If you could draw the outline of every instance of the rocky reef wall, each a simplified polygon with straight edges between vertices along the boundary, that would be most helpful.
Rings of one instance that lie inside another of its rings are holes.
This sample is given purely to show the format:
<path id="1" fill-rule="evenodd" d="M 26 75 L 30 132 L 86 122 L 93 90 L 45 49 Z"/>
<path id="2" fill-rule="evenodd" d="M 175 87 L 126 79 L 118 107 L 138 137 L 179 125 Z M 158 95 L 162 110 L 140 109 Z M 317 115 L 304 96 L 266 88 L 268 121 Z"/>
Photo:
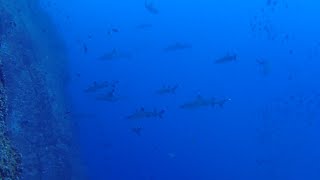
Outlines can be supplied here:
<path id="1" fill-rule="evenodd" d="M 63 44 L 54 30 L 49 17 L 39 9 L 35 0 L 0 0 L 0 118 L 0 179 L 26 179 L 39 180 L 43 179 L 47 180 L 56 179 L 82 179 L 76 169 L 73 154 L 74 150 L 72 132 L 72 128 L 70 120 L 66 115 L 67 109 L 67 102 L 65 96 L 65 86 L 68 80 L 66 68 L 66 58 Z"/>

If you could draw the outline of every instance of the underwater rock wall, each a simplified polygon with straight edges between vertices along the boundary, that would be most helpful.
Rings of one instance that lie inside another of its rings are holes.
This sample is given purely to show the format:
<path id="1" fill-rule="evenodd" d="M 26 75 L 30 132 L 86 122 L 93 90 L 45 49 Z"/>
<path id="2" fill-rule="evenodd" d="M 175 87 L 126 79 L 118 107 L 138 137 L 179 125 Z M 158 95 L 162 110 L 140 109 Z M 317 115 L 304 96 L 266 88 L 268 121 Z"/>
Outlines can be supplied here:
<path id="1" fill-rule="evenodd" d="M 66 115 L 67 109 L 67 102 L 65 96 L 65 85 L 67 81 L 66 64 L 66 58 L 63 46 L 51 23 L 50 19 L 37 5 L 37 1 L 33 0 L 0 0 L 0 92 L 0 179 L 26 179 L 39 180 L 43 179 L 47 180 L 54 179 L 82 179 L 79 177 L 75 177 L 76 171 L 74 167 L 73 148 L 73 142 L 71 122 Z"/>
<path id="2" fill-rule="evenodd" d="M 8 133 L 7 125 L 6 121 L 7 117 L 7 97 L 3 79 L 4 77 L 2 72 L 0 69 L 0 179 L 4 178 L 11 179 L 18 179 L 20 176 L 22 171 L 21 166 L 21 156 L 18 152 L 12 145 L 9 138 Z"/>

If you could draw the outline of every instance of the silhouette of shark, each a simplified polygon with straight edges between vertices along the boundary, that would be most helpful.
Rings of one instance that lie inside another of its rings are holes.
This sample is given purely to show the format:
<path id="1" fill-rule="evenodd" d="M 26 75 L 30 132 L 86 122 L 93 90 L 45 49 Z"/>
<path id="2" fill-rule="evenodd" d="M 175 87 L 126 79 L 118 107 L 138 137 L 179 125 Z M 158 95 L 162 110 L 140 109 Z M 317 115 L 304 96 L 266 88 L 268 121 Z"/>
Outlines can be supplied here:
<path id="1" fill-rule="evenodd" d="M 147 11 L 151 13 L 152 14 L 156 15 L 159 14 L 159 10 L 155 7 L 154 2 L 149 2 L 146 0 L 145 0 L 145 4 L 144 5 Z"/>

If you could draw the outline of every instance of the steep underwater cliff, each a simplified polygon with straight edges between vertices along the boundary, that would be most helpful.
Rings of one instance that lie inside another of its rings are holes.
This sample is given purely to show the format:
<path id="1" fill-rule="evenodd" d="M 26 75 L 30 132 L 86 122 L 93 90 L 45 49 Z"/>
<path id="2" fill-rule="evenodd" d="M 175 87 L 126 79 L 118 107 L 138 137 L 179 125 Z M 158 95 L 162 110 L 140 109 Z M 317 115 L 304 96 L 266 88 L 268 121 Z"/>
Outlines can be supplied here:
<path id="1" fill-rule="evenodd" d="M 30 179 L 34 180 L 41 179 L 79 179 L 79 177 L 75 177 L 74 160 L 72 152 L 73 142 L 71 122 L 66 115 L 65 85 L 67 81 L 66 64 L 66 59 L 63 44 L 59 40 L 59 36 L 55 33 L 49 17 L 37 7 L 37 0 L 0 0 L 0 95 L 0 179 Z"/>

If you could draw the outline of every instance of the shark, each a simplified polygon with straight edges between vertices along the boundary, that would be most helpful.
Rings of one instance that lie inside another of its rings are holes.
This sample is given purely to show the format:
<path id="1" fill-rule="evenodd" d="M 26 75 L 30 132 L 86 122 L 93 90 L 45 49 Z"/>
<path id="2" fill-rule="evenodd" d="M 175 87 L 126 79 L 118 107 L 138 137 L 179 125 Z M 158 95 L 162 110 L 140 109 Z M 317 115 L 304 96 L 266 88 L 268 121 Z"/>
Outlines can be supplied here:
<path id="1" fill-rule="evenodd" d="M 98 58 L 99 60 L 104 61 L 110 61 L 122 59 L 130 59 L 131 57 L 132 56 L 128 53 L 119 52 L 118 50 L 114 48 L 115 49 L 113 49 L 110 51 L 104 54 Z"/>
<path id="2" fill-rule="evenodd" d="M 115 86 L 118 82 L 119 81 L 114 81 L 110 82 L 106 81 L 100 82 L 94 81 L 93 83 L 84 90 L 84 92 L 89 93 L 97 92 L 99 90 L 110 87 L 115 87 Z"/>
<path id="3" fill-rule="evenodd" d="M 233 53 L 234 54 L 228 53 L 222 57 L 219 58 L 214 61 L 215 64 L 222 64 L 232 62 L 237 61 L 237 54 Z"/>
<path id="4" fill-rule="evenodd" d="M 109 102 L 115 102 L 119 100 L 121 98 L 115 95 L 115 90 L 114 88 L 112 89 L 108 92 L 107 93 L 96 97 L 96 100 L 104 101 Z"/>
<path id="5" fill-rule="evenodd" d="M 144 5 L 146 10 L 152 14 L 156 15 L 159 14 L 159 10 L 155 7 L 154 2 L 149 2 L 146 0 L 145 0 L 145 4 Z"/>
<path id="6" fill-rule="evenodd" d="M 167 52 L 171 52 L 181 50 L 188 49 L 192 48 L 192 45 L 185 43 L 176 42 L 176 43 L 170 45 L 164 48 L 164 51 Z"/>
<path id="7" fill-rule="evenodd" d="M 171 94 L 175 94 L 178 87 L 178 85 L 170 86 L 169 84 L 168 86 L 164 86 L 156 91 L 156 94 L 160 95 Z"/>
<path id="8" fill-rule="evenodd" d="M 232 100 L 229 98 L 224 98 L 220 99 L 215 99 L 213 103 L 215 104 L 212 106 L 217 105 L 221 108 L 223 108 L 225 104 L 226 103 Z"/>
<path id="9" fill-rule="evenodd" d="M 135 112 L 125 118 L 132 120 L 136 120 L 150 118 L 158 118 L 162 119 L 165 112 L 164 110 L 160 110 L 154 109 L 153 111 L 149 111 L 145 110 L 143 107 L 139 109 L 135 111 Z"/>
<path id="10" fill-rule="evenodd" d="M 222 108 L 226 102 L 231 101 L 231 99 L 227 98 L 222 99 L 212 98 L 205 98 L 200 95 L 198 95 L 194 100 L 187 102 L 181 105 L 180 108 L 185 109 L 195 109 L 203 107 L 215 107 L 217 105 Z"/>

